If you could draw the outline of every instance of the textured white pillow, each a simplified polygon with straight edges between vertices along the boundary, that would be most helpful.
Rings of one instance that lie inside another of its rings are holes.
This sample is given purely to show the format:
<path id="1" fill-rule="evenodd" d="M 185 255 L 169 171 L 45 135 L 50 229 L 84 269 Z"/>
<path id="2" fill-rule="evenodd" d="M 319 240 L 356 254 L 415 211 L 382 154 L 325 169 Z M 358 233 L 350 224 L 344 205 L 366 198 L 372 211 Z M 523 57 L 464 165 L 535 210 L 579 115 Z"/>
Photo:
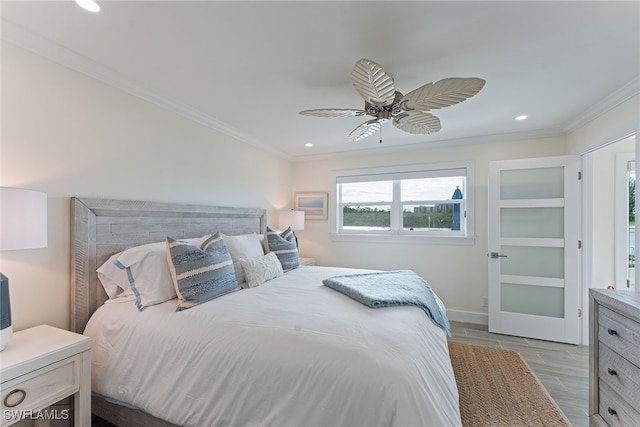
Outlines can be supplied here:
<path id="1" fill-rule="evenodd" d="M 270 252 L 268 254 L 251 259 L 243 258 L 239 260 L 245 275 L 247 284 L 251 287 L 259 286 L 269 280 L 282 276 L 284 273 L 280 261 L 274 253 Z"/>
<path id="2" fill-rule="evenodd" d="M 265 255 L 264 254 L 264 249 L 262 245 L 262 241 L 261 236 L 255 233 L 232 236 L 222 234 L 223 239 L 229 250 L 233 263 L 238 284 L 241 285 L 246 282 L 245 275 L 242 267 L 239 261 L 242 258 L 250 259 Z"/>

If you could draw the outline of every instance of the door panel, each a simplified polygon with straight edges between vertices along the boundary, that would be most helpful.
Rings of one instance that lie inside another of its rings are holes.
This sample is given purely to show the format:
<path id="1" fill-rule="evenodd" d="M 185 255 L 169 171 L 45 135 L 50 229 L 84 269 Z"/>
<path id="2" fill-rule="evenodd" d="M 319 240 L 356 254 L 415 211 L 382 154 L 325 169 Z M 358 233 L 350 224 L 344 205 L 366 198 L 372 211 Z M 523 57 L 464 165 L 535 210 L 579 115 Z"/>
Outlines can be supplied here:
<path id="1" fill-rule="evenodd" d="M 579 159 L 576 155 L 557 157 L 491 162 L 489 169 L 489 253 L 494 253 L 489 259 L 489 330 L 493 332 L 563 342 L 578 343 L 580 336 L 579 308 L 580 304 L 579 271 L 579 217 L 580 185 L 578 177 Z"/>
<path id="2" fill-rule="evenodd" d="M 561 207 L 551 207 L 545 208 L 533 207 L 531 208 L 515 208 L 501 209 L 501 237 L 549 238 L 563 238 L 564 232 L 564 209 Z"/>
<path id="3" fill-rule="evenodd" d="M 563 180 L 563 167 L 543 167 L 541 168 L 535 168 L 514 170 L 510 169 L 506 170 L 501 170 L 500 188 L 501 200 L 524 199 L 528 199 L 563 198 L 564 193 Z"/>
<path id="4" fill-rule="evenodd" d="M 500 253 L 506 256 L 501 261 L 501 275 L 510 275 L 564 279 L 564 248 L 560 247 L 532 246 L 500 246 Z"/>
<path id="5" fill-rule="evenodd" d="M 564 291 L 562 287 L 535 286 L 507 283 L 501 283 L 501 292 L 502 296 L 501 305 L 501 310 L 505 312 L 517 313 L 553 317 L 560 318 L 564 318 Z"/>

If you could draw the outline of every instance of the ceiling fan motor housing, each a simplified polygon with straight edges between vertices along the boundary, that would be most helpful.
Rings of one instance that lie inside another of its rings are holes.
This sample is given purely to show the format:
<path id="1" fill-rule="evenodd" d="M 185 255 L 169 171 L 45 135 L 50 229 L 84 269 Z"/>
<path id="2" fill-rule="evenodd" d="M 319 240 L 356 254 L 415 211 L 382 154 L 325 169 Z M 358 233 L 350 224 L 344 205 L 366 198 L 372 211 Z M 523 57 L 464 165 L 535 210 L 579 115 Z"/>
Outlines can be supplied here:
<path id="1" fill-rule="evenodd" d="M 400 107 L 400 101 L 403 97 L 403 94 L 395 90 L 395 95 L 393 103 L 383 106 L 375 105 L 365 101 L 365 110 L 367 114 L 377 118 L 382 124 L 389 121 L 403 112 L 403 111 Z"/>

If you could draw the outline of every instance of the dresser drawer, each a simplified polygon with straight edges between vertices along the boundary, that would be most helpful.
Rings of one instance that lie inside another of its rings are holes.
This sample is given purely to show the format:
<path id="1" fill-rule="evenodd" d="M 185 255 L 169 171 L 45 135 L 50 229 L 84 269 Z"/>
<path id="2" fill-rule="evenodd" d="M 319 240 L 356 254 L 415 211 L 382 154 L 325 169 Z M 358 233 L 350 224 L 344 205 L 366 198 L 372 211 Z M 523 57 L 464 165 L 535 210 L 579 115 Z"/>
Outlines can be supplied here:
<path id="1" fill-rule="evenodd" d="M 634 365 L 606 346 L 601 343 L 599 347 L 599 365 L 598 370 L 600 379 L 609 385 L 611 389 L 621 396 L 635 408 L 640 408 L 640 368 Z"/>
<path id="2" fill-rule="evenodd" d="M 640 419 L 640 413 L 635 410 L 632 406 L 610 388 L 602 379 L 599 383 L 599 414 L 609 426 L 620 426 L 637 427 Z"/>
<path id="3" fill-rule="evenodd" d="M 640 324 L 601 305 L 599 312 L 599 341 L 635 365 L 640 367 L 640 353 L 638 350 L 638 344 L 640 341 Z"/>
<path id="4" fill-rule="evenodd" d="M 8 411 L 30 410 L 35 411 L 42 409 L 79 390 L 80 360 L 80 355 L 76 355 L 44 367 L 1 384 L 2 413 L 4 414 Z"/>

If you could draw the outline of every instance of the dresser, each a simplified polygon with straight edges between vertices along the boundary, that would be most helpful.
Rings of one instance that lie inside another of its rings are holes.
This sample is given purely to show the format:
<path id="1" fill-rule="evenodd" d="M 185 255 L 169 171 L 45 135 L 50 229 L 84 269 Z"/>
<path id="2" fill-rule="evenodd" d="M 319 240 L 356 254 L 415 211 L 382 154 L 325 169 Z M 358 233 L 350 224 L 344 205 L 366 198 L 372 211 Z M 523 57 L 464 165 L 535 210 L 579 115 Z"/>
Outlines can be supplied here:
<path id="1" fill-rule="evenodd" d="M 73 419 L 75 427 L 86 427 L 91 425 L 91 383 L 90 362 L 91 341 L 89 337 L 46 325 L 41 325 L 14 333 L 12 338 L 0 354 L 0 395 L 2 410 L 0 417 L 0 426 L 7 426 L 15 423 L 22 419 L 34 420 L 36 426 L 50 426 L 49 420 L 63 421 Z M 73 396 L 73 410 L 46 409 L 51 405 L 69 396 Z"/>
<path id="2" fill-rule="evenodd" d="M 631 291 L 590 289 L 590 303 L 589 404 L 590 426 L 640 426 L 640 294 Z"/>

